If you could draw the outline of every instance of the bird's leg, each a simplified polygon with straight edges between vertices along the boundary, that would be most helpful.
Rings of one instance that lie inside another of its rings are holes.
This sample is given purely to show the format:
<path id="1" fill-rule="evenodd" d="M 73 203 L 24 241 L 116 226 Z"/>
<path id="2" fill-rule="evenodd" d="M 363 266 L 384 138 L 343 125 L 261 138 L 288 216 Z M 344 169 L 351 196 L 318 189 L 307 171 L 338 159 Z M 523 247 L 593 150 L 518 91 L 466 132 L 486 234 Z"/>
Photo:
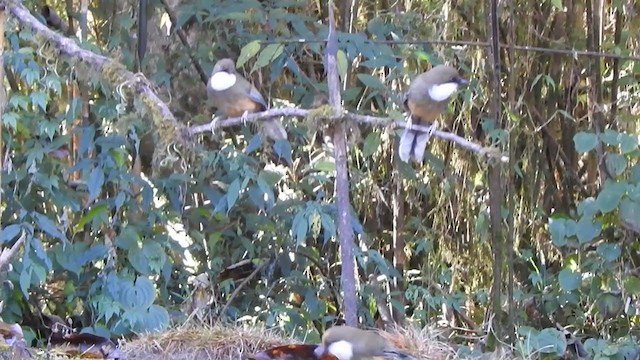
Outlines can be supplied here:
<path id="1" fill-rule="evenodd" d="M 211 133 L 215 135 L 215 131 L 217 127 L 217 124 L 219 120 L 219 118 L 215 116 L 215 113 L 212 117 L 212 120 L 210 124 L 211 129 Z"/>
<path id="2" fill-rule="evenodd" d="M 242 115 L 241 118 L 243 125 L 246 126 L 247 124 L 248 117 L 249 111 L 245 111 Z"/>

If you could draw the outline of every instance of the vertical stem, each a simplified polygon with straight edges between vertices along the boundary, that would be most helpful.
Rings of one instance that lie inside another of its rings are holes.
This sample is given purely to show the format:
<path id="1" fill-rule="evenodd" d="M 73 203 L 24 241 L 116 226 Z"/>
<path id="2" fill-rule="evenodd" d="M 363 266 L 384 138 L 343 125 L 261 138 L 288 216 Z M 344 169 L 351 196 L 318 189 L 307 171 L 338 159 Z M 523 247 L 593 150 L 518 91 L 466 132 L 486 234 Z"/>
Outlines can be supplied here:
<path id="1" fill-rule="evenodd" d="M 345 318 L 346 325 L 357 326 L 357 304 L 355 270 L 353 251 L 353 229 L 351 225 L 351 209 L 349 197 L 349 178 L 348 173 L 346 137 L 345 125 L 343 121 L 338 121 L 333 130 L 333 138 L 336 166 L 336 192 L 338 216 L 338 234 L 342 266 L 341 271 L 341 284 L 343 295 Z M 342 112 L 340 84 L 336 58 L 337 54 L 337 37 L 335 24 L 334 5 L 333 0 L 328 0 L 329 32 L 326 50 L 325 66 L 327 73 L 327 79 L 329 94 L 329 103 L 334 111 L 334 115 L 339 116 Z"/>
<path id="2" fill-rule="evenodd" d="M 5 15 L 5 5 L 0 4 L 0 82 L 4 83 L 5 74 L 4 59 L 4 37 Z M 3 135 L 2 121 L 0 121 L 0 184 L 2 184 L 2 176 L 4 161 L 4 151 L 2 133 Z M 7 97 L 5 85 L 0 85 L 0 120 L 2 117 L 8 100 Z M 2 203 L 2 191 L 0 191 L 0 220 L 2 217 L 3 210 Z"/>
<path id="3" fill-rule="evenodd" d="M 502 225 L 501 212 L 501 207 L 503 199 L 503 190 L 501 182 L 501 167 L 499 161 L 489 165 L 488 184 L 489 182 L 489 203 L 492 243 L 492 249 L 494 253 L 493 276 L 493 286 L 491 291 L 492 305 L 492 311 L 495 316 L 494 328 L 496 337 L 501 338 L 503 333 L 502 325 L 502 304 L 501 299 L 504 256 L 504 247 L 501 229 Z M 498 21 L 498 0 L 490 0 L 488 12 L 490 47 L 489 72 L 491 88 L 491 96 L 490 113 L 495 123 L 495 128 L 502 128 L 501 116 L 500 52 Z"/>

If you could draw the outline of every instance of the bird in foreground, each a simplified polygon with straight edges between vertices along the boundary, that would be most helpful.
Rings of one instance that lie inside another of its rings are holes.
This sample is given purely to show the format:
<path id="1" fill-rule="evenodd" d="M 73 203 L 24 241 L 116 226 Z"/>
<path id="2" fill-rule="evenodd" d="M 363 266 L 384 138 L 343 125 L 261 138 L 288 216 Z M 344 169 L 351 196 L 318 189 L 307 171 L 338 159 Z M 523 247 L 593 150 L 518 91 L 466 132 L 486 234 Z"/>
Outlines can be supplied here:
<path id="1" fill-rule="evenodd" d="M 327 354 L 333 355 L 340 360 L 360 360 L 371 359 L 375 357 L 381 357 L 387 359 L 398 359 L 415 360 L 415 358 L 409 355 L 392 348 L 384 337 L 374 331 L 362 330 L 354 327 L 346 326 L 335 326 L 326 331 L 322 339 L 322 344 L 317 347 L 314 352 L 318 358 Z"/>
<path id="2" fill-rule="evenodd" d="M 437 65 L 428 71 L 421 74 L 413 80 L 404 98 L 404 105 L 411 115 L 411 123 L 425 126 L 436 119 L 439 114 L 445 111 L 451 96 L 457 91 L 459 87 L 468 84 L 468 81 L 460 77 L 456 69 L 446 65 Z M 422 161 L 430 133 L 405 128 L 400 140 L 399 151 L 399 156 L 402 161 L 407 162 L 412 158 L 416 161 Z"/>
<path id="3" fill-rule="evenodd" d="M 294 344 L 290 345 L 279 346 L 258 352 L 257 354 L 248 358 L 250 360 L 339 360 L 338 358 L 329 354 L 322 354 L 321 356 L 317 356 L 314 352 L 318 345 L 308 344 Z"/>
<path id="4" fill-rule="evenodd" d="M 237 117 L 242 116 L 245 120 L 248 113 L 259 112 L 267 109 L 267 103 L 259 91 L 247 80 L 237 73 L 234 61 L 228 58 L 222 58 L 214 66 L 211 76 L 207 84 L 207 88 L 208 96 L 216 107 L 227 117 Z M 262 121 L 259 122 L 262 129 L 262 133 L 274 140 L 287 139 L 287 134 L 284 128 L 280 122 L 273 119 Z"/>

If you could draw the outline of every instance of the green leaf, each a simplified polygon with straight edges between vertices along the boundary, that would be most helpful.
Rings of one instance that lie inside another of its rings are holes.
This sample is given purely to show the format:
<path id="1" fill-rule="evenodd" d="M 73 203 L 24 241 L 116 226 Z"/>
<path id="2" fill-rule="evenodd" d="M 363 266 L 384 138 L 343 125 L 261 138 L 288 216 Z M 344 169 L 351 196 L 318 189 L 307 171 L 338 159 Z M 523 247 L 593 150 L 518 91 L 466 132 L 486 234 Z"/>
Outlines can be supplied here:
<path id="1" fill-rule="evenodd" d="M 621 255 L 621 249 L 618 244 L 600 243 L 597 248 L 597 254 L 607 262 L 611 263 L 619 259 Z"/>
<path id="2" fill-rule="evenodd" d="M 620 141 L 620 136 L 619 138 L 620 133 L 616 131 L 607 128 L 601 136 L 602 141 L 607 145 L 611 146 L 615 146 L 619 145 Z"/>
<path id="3" fill-rule="evenodd" d="M 343 50 L 339 49 L 337 52 L 336 57 L 337 66 L 339 75 L 341 80 L 343 80 L 346 76 L 348 68 L 348 59 L 345 52 Z"/>
<path id="4" fill-rule="evenodd" d="M 47 103 L 49 98 L 47 93 L 43 91 L 36 91 L 31 93 L 30 97 L 31 101 L 33 104 L 38 106 L 42 111 L 46 111 Z"/>
<path id="5" fill-rule="evenodd" d="M 567 230 L 566 226 L 567 220 L 562 218 L 549 218 L 549 230 L 551 235 L 552 241 L 555 246 L 560 247 L 567 245 Z"/>
<path id="6" fill-rule="evenodd" d="M 318 161 L 314 164 L 313 168 L 320 171 L 331 173 L 335 172 L 336 170 L 335 161 L 322 160 Z"/>
<path id="7" fill-rule="evenodd" d="M 373 89 L 380 89 L 384 88 L 384 86 L 378 77 L 373 76 L 366 74 L 357 74 L 357 78 L 366 86 Z"/>
<path id="8" fill-rule="evenodd" d="M 585 153 L 592 150 L 597 146 L 598 140 L 597 136 L 595 134 L 583 132 L 578 132 L 574 137 L 575 148 L 578 153 Z"/>
<path id="9" fill-rule="evenodd" d="M 1 245 L 12 240 L 21 233 L 22 228 L 20 224 L 12 224 L 3 228 L 1 232 L 0 233 L 0 245 Z"/>
<path id="10" fill-rule="evenodd" d="M 640 295 L 640 278 L 636 276 L 630 276 L 625 279 L 624 289 L 632 295 Z"/>
<path id="11" fill-rule="evenodd" d="M 145 277 L 140 276 L 136 278 L 135 283 L 129 282 L 121 282 L 121 290 L 118 299 L 125 309 L 133 310 L 134 309 L 145 310 L 151 306 L 155 298 L 155 288 L 149 279 Z"/>
<path id="12" fill-rule="evenodd" d="M 32 270 L 31 266 L 28 268 L 23 269 L 19 276 L 19 282 L 20 288 L 22 292 L 26 299 L 29 299 L 29 291 L 28 291 L 31 284 Z"/>
<path id="13" fill-rule="evenodd" d="M 585 244 L 590 242 L 600 235 L 602 227 L 599 221 L 593 219 L 589 217 L 582 217 L 579 221 L 577 225 L 577 230 L 576 235 L 580 244 Z"/>
<path id="14" fill-rule="evenodd" d="M 367 158 L 374 154 L 381 146 L 381 137 L 379 132 L 370 132 L 367 136 L 364 142 L 363 151 L 363 157 Z"/>
<path id="15" fill-rule="evenodd" d="M 559 330 L 552 328 L 547 328 L 542 330 L 535 336 L 535 340 L 530 343 L 532 343 L 532 347 L 541 353 L 546 354 L 553 354 L 556 356 L 561 356 L 565 354 L 567 346 L 567 342 L 565 337 Z"/>
<path id="16" fill-rule="evenodd" d="M 292 228 L 291 230 L 294 236 L 296 244 L 302 244 L 305 242 L 308 231 L 308 223 L 305 211 L 301 209 L 295 216 L 292 223 Z"/>
<path id="17" fill-rule="evenodd" d="M 638 149 L 639 141 L 638 137 L 637 136 L 633 136 L 629 134 L 621 134 L 620 137 L 620 150 L 622 154 L 628 154 Z"/>
<path id="18" fill-rule="evenodd" d="M 568 292 L 575 291 L 580 287 L 581 283 L 581 274 L 573 271 L 569 269 L 563 269 L 558 276 L 558 280 L 561 290 Z"/>
<path id="19" fill-rule="evenodd" d="M 87 185 L 88 186 L 89 196 L 87 203 L 91 203 L 101 194 L 102 186 L 104 185 L 105 179 L 104 173 L 102 169 L 97 167 L 93 168 L 90 174 Z"/>
<path id="20" fill-rule="evenodd" d="M 168 312 L 164 307 L 157 305 L 152 305 L 146 310 L 146 314 L 141 318 L 141 320 L 134 329 L 137 332 L 156 332 L 164 330 L 169 324 L 169 320 L 170 320 Z"/>
<path id="21" fill-rule="evenodd" d="M 292 149 L 291 145 L 288 140 L 280 139 L 274 143 L 273 148 L 276 153 L 278 157 L 284 159 L 290 166 L 293 164 L 292 159 Z"/>
<path id="22" fill-rule="evenodd" d="M 245 63 L 256 55 L 259 51 L 261 47 L 259 40 L 254 40 L 243 47 L 237 60 L 236 65 L 238 68 L 243 67 Z"/>
<path id="23" fill-rule="evenodd" d="M 149 275 L 153 273 L 159 274 L 166 261 L 166 255 L 161 245 L 154 241 L 145 241 L 142 248 L 136 246 L 129 249 L 128 256 L 128 260 L 136 271 L 143 275 Z"/>
<path id="24" fill-rule="evenodd" d="M 625 182 L 615 182 L 607 181 L 604 185 L 602 190 L 598 195 L 596 200 L 598 208 L 601 212 L 605 214 L 617 209 L 623 196 L 629 187 L 629 185 Z"/>
<path id="25" fill-rule="evenodd" d="M 241 183 L 239 178 L 236 178 L 229 186 L 226 197 L 227 201 L 227 212 L 229 212 L 233 206 L 234 206 L 238 199 L 240 194 L 241 187 Z"/>
<path id="26" fill-rule="evenodd" d="M 36 223 L 39 228 L 47 234 L 64 242 L 68 242 L 66 236 L 51 219 L 44 215 L 39 213 L 35 213 L 34 216 L 36 219 Z"/>
<path id="27" fill-rule="evenodd" d="M 101 204 L 93 207 L 83 216 L 80 219 L 74 228 L 75 233 L 82 231 L 85 225 L 95 218 L 101 216 L 108 215 L 109 209 L 109 205 L 105 204 Z"/>
<path id="28" fill-rule="evenodd" d="M 640 229 L 640 216 L 637 215 L 640 214 L 640 201 L 630 200 L 632 199 L 625 198 L 620 205 L 620 218 L 622 222 L 626 223 L 635 229 Z"/>
<path id="29" fill-rule="evenodd" d="M 270 44 L 265 47 L 261 52 L 254 66 L 258 69 L 270 64 L 282 54 L 284 49 L 284 45 L 279 43 L 277 44 Z"/>
<path id="30" fill-rule="evenodd" d="M 18 122 L 21 117 L 18 113 L 14 112 L 7 112 L 2 115 L 2 123 L 8 125 L 12 130 L 16 130 Z"/>
<path id="31" fill-rule="evenodd" d="M 610 154 L 612 153 L 606 155 L 605 162 L 608 170 L 611 174 L 615 176 L 619 176 L 623 174 L 627 167 L 627 161 L 625 157 L 621 155 L 617 154 Z"/>

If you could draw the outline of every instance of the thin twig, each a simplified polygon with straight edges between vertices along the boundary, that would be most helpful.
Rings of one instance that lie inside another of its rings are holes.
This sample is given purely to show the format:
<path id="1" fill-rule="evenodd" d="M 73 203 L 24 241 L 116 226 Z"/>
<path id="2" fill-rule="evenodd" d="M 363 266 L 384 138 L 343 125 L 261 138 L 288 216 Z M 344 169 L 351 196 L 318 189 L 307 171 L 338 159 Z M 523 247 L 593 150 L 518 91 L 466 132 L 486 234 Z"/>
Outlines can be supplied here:
<path id="1" fill-rule="evenodd" d="M 551 54 L 557 54 L 574 57 L 591 57 L 615 59 L 623 60 L 640 61 L 640 56 L 626 55 L 604 52 L 570 49 L 564 49 L 550 48 L 522 45 L 510 45 L 500 43 L 500 48 L 507 48 L 511 47 L 515 50 L 529 52 L 537 52 Z M 488 42 L 457 40 L 425 40 L 421 41 L 415 40 L 364 40 L 365 44 L 411 45 L 428 45 L 433 44 L 459 46 L 466 46 L 485 47 L 489 48 L 492 45 Z M 309 39 L 300 38 L 296 39 L 285 39 L 269 40 L 259 41 L 263 44 L 282 43 L 316 43 L 325 42 L 327 39 Z"/>
<path id="2" fill-rule="evenodd" d="M 226 311 L 232 302 L 239 294 L 241 290 L 245 287 L 247 283 L 255 277 L 264 266 L 267 263 L 263 263 L 258 266 L 257 266 L 255 270 L 239 284 L 233 292 L 221 310 L 219 314 L 219 316 L 223 316 L 223 315 Z"/>

